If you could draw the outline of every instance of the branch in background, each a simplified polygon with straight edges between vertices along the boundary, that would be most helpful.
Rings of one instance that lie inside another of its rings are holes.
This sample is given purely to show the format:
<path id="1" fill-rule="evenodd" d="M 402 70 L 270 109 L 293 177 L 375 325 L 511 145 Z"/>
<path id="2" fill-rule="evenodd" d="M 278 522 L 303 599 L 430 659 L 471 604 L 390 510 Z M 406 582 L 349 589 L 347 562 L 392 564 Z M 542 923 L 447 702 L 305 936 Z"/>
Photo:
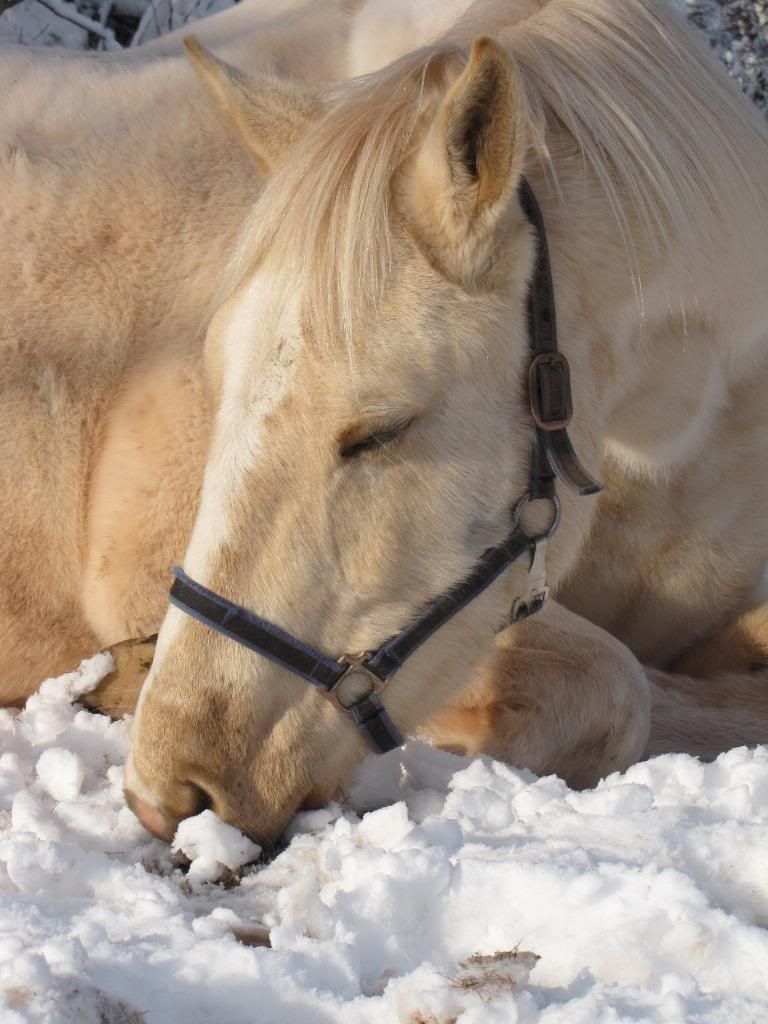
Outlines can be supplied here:
<path id="1" fill-rule="evenodd" d="M 98 9 L 98 18 L 99 24 L 104 28 L 112 11 L 113 5 L 113 0 L 103 0 Z M 103 37 L 99 39 L 96 49 L 101 50 L 106 50 L 106 44 Z"/>
<path id="2" fill-rule="evenodd" d="M 102 25 L 98 22 L 79 13 L 74 4 L 63 2 L 63 0 L 36 0 L 43 6 L 58 16 L 97 36 L 103 40 L 105 49 L 110 50 L 118 50 L 122 48 L 116 39 L 112 30 Z M 6 3 L 8 0 L 0 0 L 0 3 Z"/>
<path id="3" fill-rule="evenodd" d="M 159 24 L 156 4 L 154 0 L 150 0 L 142 15 L 129 45 L 133 47 L 140 45 L 151 23 L 154 21 L 158 36 L 162 35 L 162 31 Z"/>

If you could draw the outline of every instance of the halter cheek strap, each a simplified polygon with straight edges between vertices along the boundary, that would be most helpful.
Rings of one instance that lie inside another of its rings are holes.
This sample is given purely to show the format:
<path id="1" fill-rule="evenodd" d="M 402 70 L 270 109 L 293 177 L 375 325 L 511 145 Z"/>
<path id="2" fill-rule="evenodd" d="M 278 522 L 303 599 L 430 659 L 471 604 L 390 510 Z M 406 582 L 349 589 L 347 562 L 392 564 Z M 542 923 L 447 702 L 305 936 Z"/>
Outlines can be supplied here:
<path id="1" fill-rule="evenodd" d="M 374 651 L 334 659 L 284 630 L 194 581 L 176 566 L 169 600 L 181 611 L 305 680 L 329 698 L 338 709 L 350 715 L 372 750 L 383 754 L 404 742 L 378 696 L 409 657 L 438 630 L 492 584 L 512 563 L 529 554 L 529 592 L 514 603 L 511 620 L 516 623 L 541 609 L 548 595 L 545 560 L 546 544 L 559 525 L 560 507 L 555 491 L 555 478 L 580 495 L 595 494 L 603 488 L 580 464 L 566 432 L 572 416 L 569 364 L 558 350 L 555 305 L 550 262 L 542 215 L 530 185 L 523 179 L 520 190 L 520 203 L 538 237 L 537 259 L 528 294 L 528 324 L 531 359 L 528 376 L 529 403 L 535 431 L 528 490 L 513 510 L 510 532 L 502 543 L 485 551 L 468 577 L 430 603 L 414 621 Z M 546 532 L 535 537 L 526 533 L 520 524 L 521 512 L 531 500 L 549 500 L 553 516 Z"/>
<path id="2" fill-rule="evenodd" d="M 573 413 L 569 365 L 565 356 L 558 351 L 556 306 L 549 250 L 542 212 L 527 179 L 522 179 L 518 195 L 522 209 L 537 235 L 537 257 L 527 296 L 529 350 L 532 356 L 528 374 L 528 391 L 530 408 L 535 430 L 535 440 L 530 479 L 530 495 L 532 499 L 553 496 L 555 477 L 577 495 L 587 496 L 599 493 L 603 486 L 586 471 L 575 453 L 567 432 Z"/>

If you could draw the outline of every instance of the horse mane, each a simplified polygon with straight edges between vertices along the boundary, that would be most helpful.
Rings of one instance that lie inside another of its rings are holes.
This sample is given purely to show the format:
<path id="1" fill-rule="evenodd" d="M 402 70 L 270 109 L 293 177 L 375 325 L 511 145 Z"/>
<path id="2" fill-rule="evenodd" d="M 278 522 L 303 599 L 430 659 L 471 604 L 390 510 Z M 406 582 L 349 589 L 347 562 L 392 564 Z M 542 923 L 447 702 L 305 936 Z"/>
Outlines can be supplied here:
<path id="1" fill-rule="evenodd" d="M 766 135 L 761 121 L 682 20 L 660 0 L 539 0 L 532 15 L 530 0 L 476 0 L 442 40 L 407 55 L 387 67 L 339 86 L 330 97 L 324 115 L 308 129 L 287 162 L 268 184 L 247 224 L 222 288 L 227 296 L 275 252 L 275 262 L 301 274 L 306 287 L 304 321 L 309 337 L 330 345 L 342 338 L 351 351 L 356 319 L 374 309 L 391 263 L 391 182 L 431 93 L 465 62 L 468 43 L 478 34 L 493 34 L 503 45 L 522 76 L 529 131 L 529 157 L 558 188 L 558 152 L 549 149 L 554 135 L 569 137 L 615 217 L 637 287 L 640 276 L 639 249 L 669 252 L 672 245 L 721 242 L 723 195 L 735 189 L 765 209 L 768 187 L 754 179 L 755 153 L 766 153 Z"/>

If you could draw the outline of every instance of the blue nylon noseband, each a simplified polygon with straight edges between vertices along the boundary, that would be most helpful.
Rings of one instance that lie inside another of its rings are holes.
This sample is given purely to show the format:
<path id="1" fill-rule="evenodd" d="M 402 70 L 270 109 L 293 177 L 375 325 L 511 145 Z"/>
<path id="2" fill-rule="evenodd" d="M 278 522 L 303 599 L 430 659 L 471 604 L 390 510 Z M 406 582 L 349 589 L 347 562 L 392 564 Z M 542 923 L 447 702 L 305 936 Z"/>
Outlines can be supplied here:
<path id="1" fill-rule="evenodd" d="M 275 625 L 194 581 L 177 565 L 170 593 L 171 603 L 190 616 L 294 674 L 319 689 L 340 710 L 350 714 L 372 750 L 382 754 L 404 743 L 378 696 L 407 659 L 441 627 L 492 584 L 512 564 L 528 553 L 531 559 L 529 574 L 531 582 L 526 599 L 515 602 L 511 621 L 518 622 L 541 609 L 548 594 L 543 573 L 534 580 L 534 568 L 542 562 L 546 543 L 559 526 L 559 506 L 554 484 L 557 477 L 578 494 L 596 494 L 602 486 L 587 473 L 574 453 L 566 429 L 573 413 L 567 359 L 558 351 L 553 284 L 542 215 L 529 184 L 523 179 L 520 192 L 521 205 L 538 238 L 538 255 L 528 294 L 528 318 L 530 361 L 528 380 L 529 400 L 535 431 L 528 491 L 514 507 L 510 532 L 502 543 L 486 551 L 466 579 L 430 603 L 425 610 L 399 633 L 371 652 L 334 659 Z M 552 520 L 547 532 L 533 537 L 525 532 L 519 523 L 522 510 L 531 500 L 548 500 L 552 506 Z"/>

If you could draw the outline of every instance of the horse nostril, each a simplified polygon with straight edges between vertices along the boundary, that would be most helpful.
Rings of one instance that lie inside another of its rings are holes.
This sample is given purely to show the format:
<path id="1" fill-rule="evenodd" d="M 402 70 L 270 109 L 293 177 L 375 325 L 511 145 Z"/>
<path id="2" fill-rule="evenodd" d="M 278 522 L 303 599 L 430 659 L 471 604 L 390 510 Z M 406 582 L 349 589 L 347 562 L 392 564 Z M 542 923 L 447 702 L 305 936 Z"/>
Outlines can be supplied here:
<path id="1" fill-rule="evenodd" d="M 195 784 L 190 787 L 194 792 L 197 799 L 197 809 L 193 814 L 199 814 L 206 810 L 214 810 L 214 801 L 209 792 L 200 785 Z M 192 814 L 187 816 L 193 816 Z"/>

